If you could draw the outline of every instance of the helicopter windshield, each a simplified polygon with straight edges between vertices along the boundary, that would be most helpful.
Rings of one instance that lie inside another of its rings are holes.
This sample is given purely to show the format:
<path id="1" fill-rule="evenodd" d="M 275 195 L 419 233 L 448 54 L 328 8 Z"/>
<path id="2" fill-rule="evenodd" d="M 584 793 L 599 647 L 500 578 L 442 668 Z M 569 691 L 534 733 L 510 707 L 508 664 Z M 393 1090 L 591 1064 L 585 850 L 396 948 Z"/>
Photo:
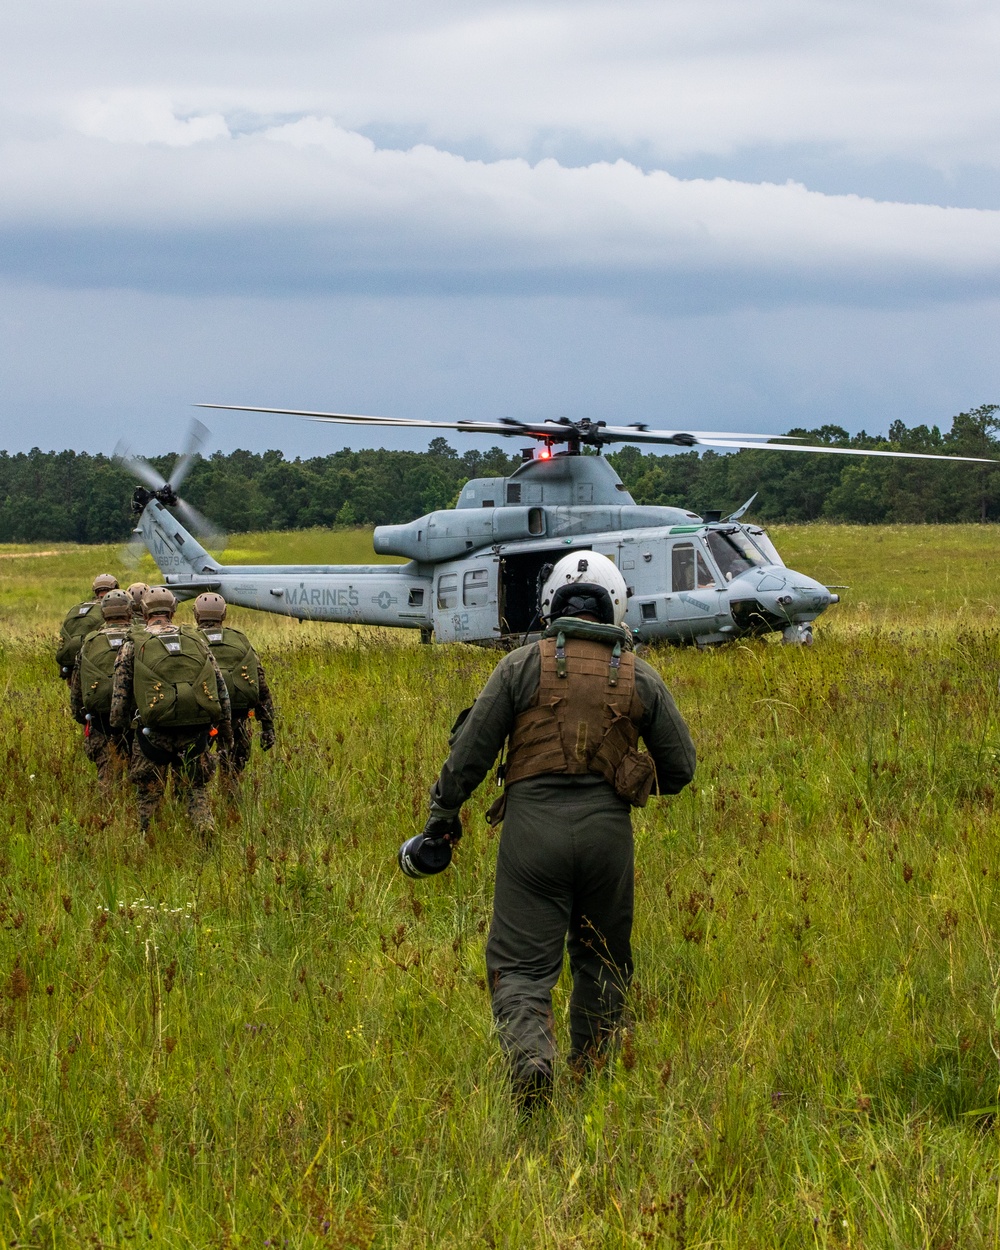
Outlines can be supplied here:
<path id="1" fill-rule="evenodd" d="M 754 545 L 758 547 L 766 558 L 767 563 L 784 567 L 784 563 L 776 549 L 765 531 L 757 527 L 748 527 L 744 530 L 750 537 Z"/>
<path id="2" fill-rule="evenodd" d="M 710 530 L 706 535 L 708 546 L 726 581 L 730 581 L 752 567 L 765 565 L 770 563 L 742 531 L 736 528 L 728 531 Z"/>

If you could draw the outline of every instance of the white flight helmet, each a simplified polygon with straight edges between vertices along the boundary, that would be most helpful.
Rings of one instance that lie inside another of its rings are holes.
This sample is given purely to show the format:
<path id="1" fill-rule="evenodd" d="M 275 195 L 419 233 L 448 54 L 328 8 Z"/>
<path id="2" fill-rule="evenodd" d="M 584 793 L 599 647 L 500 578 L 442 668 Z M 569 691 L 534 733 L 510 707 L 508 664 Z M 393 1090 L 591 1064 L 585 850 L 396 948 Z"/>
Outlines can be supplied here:
<path id="1" fill-rule="evenodd" d="M 539 602 L 539 614 L 542 619 L 551 621 L 559 617 L 593 613 L 603 623 L 621 626 L 625 616 L 628 592 L 623 576 L 611 559 L 602 554 L 590 551 L 568 554 L 557 562 L 542 585 Z"/>

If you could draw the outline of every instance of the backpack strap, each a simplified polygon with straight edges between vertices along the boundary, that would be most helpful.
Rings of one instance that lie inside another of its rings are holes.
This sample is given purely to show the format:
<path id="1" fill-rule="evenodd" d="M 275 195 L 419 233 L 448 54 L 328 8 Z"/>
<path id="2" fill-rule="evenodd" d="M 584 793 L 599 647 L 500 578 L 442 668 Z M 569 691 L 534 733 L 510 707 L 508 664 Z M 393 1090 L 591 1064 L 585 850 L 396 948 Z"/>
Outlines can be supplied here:
<path id="1" fill-rule="evenodd" d="M 555 651 L 555 655 L 556 673 L 559 678 L 568 678 L 567 662 L 566 657 L 566 638 L 564 632 L 560 631 L 557 636 Z"/>
<path id="2" fill-rule="evenodd" d="M 618 679 L 622 650 L 620 641 L 615 643 L 609 663 L 609 673 L 608 684 L 613 687 L 618 686 Z"/>

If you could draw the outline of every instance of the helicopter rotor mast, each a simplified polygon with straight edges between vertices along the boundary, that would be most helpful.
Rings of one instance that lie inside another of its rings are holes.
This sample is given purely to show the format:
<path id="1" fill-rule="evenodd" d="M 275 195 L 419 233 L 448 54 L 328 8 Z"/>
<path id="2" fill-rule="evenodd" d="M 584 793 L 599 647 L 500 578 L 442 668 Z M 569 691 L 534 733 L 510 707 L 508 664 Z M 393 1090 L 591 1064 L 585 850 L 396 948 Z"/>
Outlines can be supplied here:
<path id="1" fill-rule="evenodd" d="M 412 429 L 445 429 L 463 433 L 532 438 L 542 443 L 550 453 L 554 446 L 566 444 L 569 455 L 578 454 L 582 445 L 598 448 L 613 443 L 670 445 L 688 449 L 709 448 L 727 451 L 750 450 L 990 463 L 997 463 L 995 458 L 935 454 L 882 449 L 855 448 L 826 445 L 807 445 L 795 436 L 688 430 L 655 430 L 640 422 L 624 426 L 610 426 L 605 422 L 585 418 L 575 421 L 565 418 L 535 422 L 504 418 L 494 421 L 472 420 L 448 421 L 323 412 L 254 406 L 203 403 L 195 406 L 210 409 L 293 416 L 322 423 L 368 427 L 382 427 Z M 781 437 L 781 442 L 769 441 Z"/>

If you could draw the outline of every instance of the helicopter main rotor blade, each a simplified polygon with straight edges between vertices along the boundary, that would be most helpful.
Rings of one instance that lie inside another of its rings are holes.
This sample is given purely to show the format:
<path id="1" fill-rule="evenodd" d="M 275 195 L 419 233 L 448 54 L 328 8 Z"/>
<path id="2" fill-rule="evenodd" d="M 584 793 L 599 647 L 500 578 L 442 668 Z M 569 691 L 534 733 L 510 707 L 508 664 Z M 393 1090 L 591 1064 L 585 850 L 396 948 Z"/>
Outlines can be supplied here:
<path id="1" fill-rule="evenodd" d="M 937 460 L 991 464 L 999 462 L 994 458 L 977 457 L 872 449 L 850 448 L 825 445 L 812 446 L 799 444 L 769 443 L 729 440 L 699 439 L 699 445 L 735 450 L 753 450 L 783 452 L 800 452 L 930 460 Z"/>
<path id="2" fill-rule="evenodd" d="M 173 490 L 177 492 L 197 459 L 209 433 L 208 427 L 194 417 L 191 423 L 185 448 L 178 458 L 171 472 L 168 483 Z"/>
<path id="3" fill-rule="evenodd" d="M 177 499 L 176 503 L 171 505 L 173 511 L 184 526 L 192 532 L 206 547 L 218 552 L 224 550 L 227 540 L 226 532 L 207 518 L 191 504 L 183 499 Z"/>
<path id="4" fill-rule="evenodd" d="M 580 441 L 588 442 L 639 441 L 668 442 L 672 440 L 737 437 L 766 439 L 775 436 L 768 434 L 739 433 L 687 430 L 665 431 L 649 431 L 646 426 L 609 427 L 602 422 L 543 421 L 537 422 L 506 418 L 497 421 L 469 420 L 450 421 L 285 409 L 238 405 L 198 404 L 202 408 L 294 416 L 318 422 L 367 426 L 438 429 L 447 429 L 469 433 L 485 433 L 508 437 L 528 437 L 557 442 Z"/>
<path id="5" fill-rule="evenodd" d="M 996 463 L 992 458 L 802 444 L 798 441 L 775 443 L 766 440 L 787 436 L 688 430 L 653 430 L 641 423 L 628 426 L 609 426 L 602 422 L 563 420 L 559 421 L 527 422 L 508 418 L 500 421 L 443 421 L 231 405 L 200 404 L 199 407 L 297 416 L 320 422 L 366 426 L 449 429 L 463 432 L 530 437 L 553 443 L 575 442 L 598 446 L 611 443 L 636 443 L 743 450 L 798 451 L 820 454 L 839 454 L 899 458 Z"/>
<path id="6" fill-rule="evenodd" d="M 120 553 L 120 559 L 122 564 L 131 571 L 137 569 L 143 556 L 147 551 L 144 539 L 140 531 L 136 530 L 129 541 L 122 549 Z"/>
<path id="7" fill-rule="evenodd" d="M 112 454 L 112 459 L 128 471 L 145 485 L 154 491 L 162 489 L 166 484 L 164 478 L 150 463 L 140 456 L 136 455 L 125 441 L 121 440 L 116 446 Z"/>

